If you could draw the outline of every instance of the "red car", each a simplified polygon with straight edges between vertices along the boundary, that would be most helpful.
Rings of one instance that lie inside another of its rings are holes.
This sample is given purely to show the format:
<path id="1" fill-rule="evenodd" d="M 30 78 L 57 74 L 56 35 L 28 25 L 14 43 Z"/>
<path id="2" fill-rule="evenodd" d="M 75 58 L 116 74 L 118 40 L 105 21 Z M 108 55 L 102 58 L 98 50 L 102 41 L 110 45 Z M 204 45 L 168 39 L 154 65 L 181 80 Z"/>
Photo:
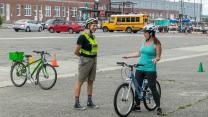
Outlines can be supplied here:
<path id="1" fill-rule="evenodd" d="M 68 32 L 72 34 L 74 32 L 78 33 L 84 30 L 84 28 L 80 25 L 76 23 L 68 23 L 58 22 L 54 22 L 54 23 L 48 26 L 48 31 L 52 33 L 57 32 L 57 33 L 64 32 Z"/>

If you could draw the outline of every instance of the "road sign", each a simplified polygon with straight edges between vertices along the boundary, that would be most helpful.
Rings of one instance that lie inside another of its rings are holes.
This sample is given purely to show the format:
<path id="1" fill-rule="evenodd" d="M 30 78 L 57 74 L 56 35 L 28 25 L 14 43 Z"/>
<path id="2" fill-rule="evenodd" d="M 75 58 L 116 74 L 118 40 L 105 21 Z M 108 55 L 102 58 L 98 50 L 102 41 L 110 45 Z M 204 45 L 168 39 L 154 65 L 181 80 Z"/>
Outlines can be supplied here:
<path id="1" fill-rule="evenodd" d="M 100 16 L 103 17 L 105 17 L 105 11 L 103 10 L 100 11 Z"/>

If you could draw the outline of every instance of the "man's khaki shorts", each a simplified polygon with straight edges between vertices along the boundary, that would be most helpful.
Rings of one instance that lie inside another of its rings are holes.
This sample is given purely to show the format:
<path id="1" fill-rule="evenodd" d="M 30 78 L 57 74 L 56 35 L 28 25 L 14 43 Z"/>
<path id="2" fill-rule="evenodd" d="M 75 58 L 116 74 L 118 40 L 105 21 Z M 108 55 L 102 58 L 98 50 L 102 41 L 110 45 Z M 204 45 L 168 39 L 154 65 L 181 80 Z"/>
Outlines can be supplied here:
<path id="1" fill-rule="evenodd" d="M 95 57 L 96 58 L 92 58 L 80 56 L 78 70 L 78 80 L 80 81 L 84 81 L 82 82 L 90 80 L 93 81 L 95 80 L 96 74 L 97 58 Z"/>

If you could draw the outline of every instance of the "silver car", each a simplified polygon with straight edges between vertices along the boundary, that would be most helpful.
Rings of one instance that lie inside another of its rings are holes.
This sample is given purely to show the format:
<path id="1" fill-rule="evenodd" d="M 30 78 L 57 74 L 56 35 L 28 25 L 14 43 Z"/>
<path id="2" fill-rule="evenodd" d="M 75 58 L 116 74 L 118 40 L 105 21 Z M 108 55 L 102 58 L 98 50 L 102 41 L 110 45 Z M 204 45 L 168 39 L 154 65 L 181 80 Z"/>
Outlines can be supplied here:
<path id="1" fill-rule="evenodd" d="M 39 23 L 37 21 L 26 19 L 21 19 L 23 20 L 19 20 L 14 23 L 13 28 L 15 31 L 16 32 L 18 32 L 20 30 L 24 30 L 26 32 L 36 31 L 41 32 L 43 30 L 43 26 Z"/>

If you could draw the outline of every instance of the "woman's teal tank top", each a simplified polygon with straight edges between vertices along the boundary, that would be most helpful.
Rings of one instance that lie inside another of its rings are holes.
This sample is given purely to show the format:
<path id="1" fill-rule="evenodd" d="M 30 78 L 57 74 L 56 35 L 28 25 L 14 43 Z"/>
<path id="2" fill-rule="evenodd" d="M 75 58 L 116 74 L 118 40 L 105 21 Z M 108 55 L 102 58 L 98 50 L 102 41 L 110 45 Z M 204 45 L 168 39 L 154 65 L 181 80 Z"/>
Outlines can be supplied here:
<path id="1" fill-rule="evenodd" d="M 156 58 L 156 52 L 154 42 L 151 42 L 151 44 L 147 46 L 145 44 L 145 42 L 144 42 L 141 47 L 140 50 L 140 55 L 141 55 L 139 59 L 138 57 L 138 64 L 144 64 L 144 66 L 140 66 L 136 68 L 137 70 L 146 71 L 156 71 L 156 64 L 154 64 L 152 60 Z"/>

